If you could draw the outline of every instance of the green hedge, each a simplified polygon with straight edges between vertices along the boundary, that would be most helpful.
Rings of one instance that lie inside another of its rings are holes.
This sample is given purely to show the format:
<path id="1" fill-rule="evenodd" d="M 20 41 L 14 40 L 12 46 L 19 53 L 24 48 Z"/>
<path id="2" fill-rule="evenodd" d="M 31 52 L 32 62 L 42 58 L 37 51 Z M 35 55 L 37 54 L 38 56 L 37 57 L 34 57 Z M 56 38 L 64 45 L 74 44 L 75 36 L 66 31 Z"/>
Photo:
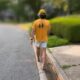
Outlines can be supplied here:
<path id="1" fill-rule="evenodd" d="M 51 33 L 52 31 L 53 33 L 54 34 L 61 37 L 68 39 L 69 41 L 76 42 L 80 42 L 80 16 L 69 16 L 65 17 L 60 17 L 50 20 L 50 21 L 52 25 Z"/>

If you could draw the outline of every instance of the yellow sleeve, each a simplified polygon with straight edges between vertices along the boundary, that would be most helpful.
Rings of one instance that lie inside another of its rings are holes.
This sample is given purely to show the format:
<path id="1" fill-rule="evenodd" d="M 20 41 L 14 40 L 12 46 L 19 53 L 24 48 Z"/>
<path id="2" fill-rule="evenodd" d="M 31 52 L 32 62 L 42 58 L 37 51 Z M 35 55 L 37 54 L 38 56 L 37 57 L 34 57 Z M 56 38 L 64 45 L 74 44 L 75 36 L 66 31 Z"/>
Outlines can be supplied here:
<path id="1" fill-rule="evenodd" d="M 36 26 L 34 25 L 36 25 L 34 21 L 31 28 L 31 34 L 30 32 L 31 39 L 34 39 L 35 29 Z"/>
<path id="2" fill-rule="evenodd" d="M 35 30 L 36 26 L 36 22 L 33 22 L 32 29 Z"/>

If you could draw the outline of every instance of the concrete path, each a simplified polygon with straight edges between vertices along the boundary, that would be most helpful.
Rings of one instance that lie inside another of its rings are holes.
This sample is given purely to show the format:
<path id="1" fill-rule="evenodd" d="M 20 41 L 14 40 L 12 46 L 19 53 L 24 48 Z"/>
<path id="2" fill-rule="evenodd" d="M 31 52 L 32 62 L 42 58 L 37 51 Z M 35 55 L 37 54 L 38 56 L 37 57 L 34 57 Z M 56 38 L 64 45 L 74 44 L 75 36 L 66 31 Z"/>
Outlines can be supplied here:
<path id="1" fill-rule="evenodd" d="M 55 58 L 57 62 L 63 70 L 69 79 L 70 80 L 80 80 L 80 45 L 70 45 L 68 46 L 64 46 L 52 48 L 50 49 L 52 52 L 53 57 Z"/>
<path id="2" fill-rule="evenodd" d="M 33 51 L 33 50 L 30 45 L 28 34 L 27 32 L 22 30 L 18 28 L 17 27 L 16 25 L 0 24 L 0 80 L 39 80 L 39 78 L 37 66 L 35 61 L 35 57 Z"/>

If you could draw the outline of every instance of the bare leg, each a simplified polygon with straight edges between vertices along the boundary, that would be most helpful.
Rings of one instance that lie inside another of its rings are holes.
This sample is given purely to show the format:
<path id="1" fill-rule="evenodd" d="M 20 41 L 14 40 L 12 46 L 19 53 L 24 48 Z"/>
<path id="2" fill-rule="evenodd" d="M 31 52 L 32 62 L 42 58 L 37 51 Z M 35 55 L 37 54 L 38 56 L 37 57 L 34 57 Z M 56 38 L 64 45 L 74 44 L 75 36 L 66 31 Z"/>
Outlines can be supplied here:
<path id="1" fill-rule="evenodd" d="M 40 62 L 40 47 L 36 47 L 36 49 L 37 61 Z"/>
<path id="2" fill-rule="evenodd" d="M 42 48 L 41 50 L 42 56 L 42 60 L 43 68 L 46 62 L 46 48 Z"/>
<path id="3" fill-rule="evenodd" d="M 35 52 L 36 60 L 37 61 L 41 62 L 40 61 L 40 47 L 33 46 L 34 52 Z"/>
<path id="4" fill-rule="evenodd" d="M 36 53 L 37 55 L 36 50 L 36 46 L 33 46 L 34 51 L 35 53 L 36 61 L 38 61 L 37 57 Z"/>

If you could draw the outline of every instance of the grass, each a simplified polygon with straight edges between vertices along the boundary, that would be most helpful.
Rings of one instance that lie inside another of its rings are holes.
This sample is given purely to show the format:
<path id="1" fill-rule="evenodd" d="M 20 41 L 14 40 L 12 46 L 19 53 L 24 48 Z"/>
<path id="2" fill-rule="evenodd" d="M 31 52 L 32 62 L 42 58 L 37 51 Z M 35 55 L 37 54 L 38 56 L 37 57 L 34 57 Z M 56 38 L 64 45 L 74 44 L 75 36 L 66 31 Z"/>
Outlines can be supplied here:
<path id="1" fill-rule="evenodd" d="M 69 41 L 65 39 L 60 38 L 54 35 L 55 36 L 49 36 L 48 45 L 49 49 L 50 47 L 54 47 L 64 45 L 69 44 Z"/>
<path id="2" fill-rule="evenodd" d="M 67 69 L 73 66 L 69 65 L 64 65 L 63 64 L 62 69 Z"/>
<path id="3" fill-rule="evenodd" d="M 21 29 L 25 30 L 29 30 L 31 28 L 32 24 L 33 23 L 21 23 L 19 24 Z"/>
<path id="4" fill-rule="evenodd" d="M 62 69 L 67 69 L 73 67 L 79 66 L 80 64 L 76 65 L 74 64 L 72 65 L 64 65 L 63 64 Z"/>

